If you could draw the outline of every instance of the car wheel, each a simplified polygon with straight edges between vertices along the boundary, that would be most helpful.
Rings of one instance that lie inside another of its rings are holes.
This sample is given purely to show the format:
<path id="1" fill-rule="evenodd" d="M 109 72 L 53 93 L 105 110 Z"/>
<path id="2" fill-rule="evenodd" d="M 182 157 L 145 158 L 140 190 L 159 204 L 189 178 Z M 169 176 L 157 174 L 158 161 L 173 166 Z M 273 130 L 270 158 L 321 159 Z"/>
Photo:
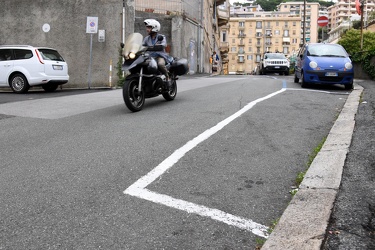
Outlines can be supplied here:
<path id="1" fill-rule="evenodd" d="M 58 84 L 46 84 L 41 86 L 43 87 L 42 88 L 47 92 L 53 92 L 58 88 Z"/>
<path id="2" fill-rule="evenodd" d="M 299 79 L 296 75 L 295 73 L 294 79 L 294 83 L 298 83 L 299 81 Z"/>
<path id="3" fill-rule="evenodd" d="M 285 71 L 285 76 L 288 76 L 289 74 L 289 70 Z"/>
<path id="4" fill-rule="evenodd" d="M 301 72 L 301 86 L 302 88 L 306 88 L 307 87 L 307 83 L 305 81 L 303 72 Z"/>
<path id="5" fill-rule="evenodd" d="M 353 89 L 354 85 L 353 87 L 353 82 L 349 83 L 351 84 L 344 85 L 344 86 L 346 90 L 350 90 Z"/>
<path id="6" fill-rule="evenodd" d="M 10 86 L 13 91 L 13 92 L 18 93 L 26 93 L 29 89 L 30 87 L 27 81 L 27 80 L 23 74 L 18 74 L 20 73 L 13 75 L 10 80 Z"/>

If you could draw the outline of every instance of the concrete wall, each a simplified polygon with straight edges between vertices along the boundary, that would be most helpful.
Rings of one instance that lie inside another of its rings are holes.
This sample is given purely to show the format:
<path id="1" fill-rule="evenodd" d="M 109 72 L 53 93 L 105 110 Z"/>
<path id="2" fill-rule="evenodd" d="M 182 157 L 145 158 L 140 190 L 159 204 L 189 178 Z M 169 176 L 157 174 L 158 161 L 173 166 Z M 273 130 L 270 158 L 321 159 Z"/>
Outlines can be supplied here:
<path id="1" fill-rule="evenodd" d="M 372 80 L 370 76 L 362 69 L 362 65 L 359 63 L 354 63 L 354 77 L 357 79 Z M 375 58 L 374 56 L 371 60 L 371 64 L 374 65 L 375 65 Z"/>
<path id="2" fill-rule="evenodd" d="M 116 71 L 115 67 L 119 59 L 118 47 L 122 39 L 122 33 L 124 30 L 126 34 L 132 33 L 134 28 L 134 0 L 125 0 L 126 15 L 125 28 L 122 27 L 122 18 L 123 2 L 119 0 L 71 0 L 67 1 L 57 0 L 34 0 L 30 1 L 20 0 L 1 0 L 0 17 L 0 44 L 27 44 L 37 46 L 46 46 L 56 48 L 62 55 L 67 62 L 69 67 L 70 80 L 66 87 L 88 87 L 89 83 L 90 43 L 90 34 L 86 34 L 86 28 L 87 16 L 93 16 L 98 17 L 98 29 L 104 29 L 106 32 L 106 38 L 105 42 L 98 42 L 98 34 L 93 34 L 91 78 L 90 87 L 103 86 L 109 86 L 109 76 L 110 60 L 112 60 L 113 66 L 112 79 L 113 85 L 117 83 Z M 44 24 L 48 24 L 50 28 L 49 32 L 44 32 L 42 28 Z"/>

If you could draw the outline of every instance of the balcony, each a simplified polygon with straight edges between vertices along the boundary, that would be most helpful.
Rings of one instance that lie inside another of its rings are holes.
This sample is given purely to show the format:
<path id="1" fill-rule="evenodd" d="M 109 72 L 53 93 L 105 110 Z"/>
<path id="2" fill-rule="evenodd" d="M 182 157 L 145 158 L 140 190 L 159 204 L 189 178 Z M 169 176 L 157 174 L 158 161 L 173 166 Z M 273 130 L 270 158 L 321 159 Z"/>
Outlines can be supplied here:
<path id="1" fill-rule="evenodd" d="M 229 21 L 230 14 L 229 8 L 217 7 L 217 11 L 218 25 L 219 27 L 227 25 L 227 24 Z M 225 2 L 224 0 L 223 2 Z"/>
<path id="2" fill-rule="evenodd" d="M 220 45 L 220 51 L 223 55 L 223 53 L 228 53 L 229 51 L 229 43 L 227 42 L 221 42 Z"/>
<path id="3" fill-rule="evenodd" d="M 245 60 L 237 59 L 237 63 L 245 63 Z"/>
<path id="4" fill-rule="evenodd" d="M 242 33 L 238 35 L 238 38 L 245 38 L 246 36 L 247 35 Z"/>

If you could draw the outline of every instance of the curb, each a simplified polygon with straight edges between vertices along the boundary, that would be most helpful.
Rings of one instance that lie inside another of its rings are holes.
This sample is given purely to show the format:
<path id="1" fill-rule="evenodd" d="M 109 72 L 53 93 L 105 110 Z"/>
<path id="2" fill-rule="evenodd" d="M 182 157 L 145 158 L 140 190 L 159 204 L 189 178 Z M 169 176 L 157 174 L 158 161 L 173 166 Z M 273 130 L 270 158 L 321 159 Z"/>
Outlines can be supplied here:
<path id="1" fill-rule="evenodd" d="M 325 236 L 327 227 L 335 200 L 340 186 L 343 168 L 345 163 L 346 156 L 349 150 L 355 124 L 355 117 L 358 108 L 360 97 L 363 89 L 360 85 L 355 85 L 337 119 L 329 133 L 323 147 L 317 155 L 306 173 L 298 191 L 284 212 L 275 228 L 261 249 L 263 250 L 278 249 L 298 250 L 303 249 L 320 250 Z"/>

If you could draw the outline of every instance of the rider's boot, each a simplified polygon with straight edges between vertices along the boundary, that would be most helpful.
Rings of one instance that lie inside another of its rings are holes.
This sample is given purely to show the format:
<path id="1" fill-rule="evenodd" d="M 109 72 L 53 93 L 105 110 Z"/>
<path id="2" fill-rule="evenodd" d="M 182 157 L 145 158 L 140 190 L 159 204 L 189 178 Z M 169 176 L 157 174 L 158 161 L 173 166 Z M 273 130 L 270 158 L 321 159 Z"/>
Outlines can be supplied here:
<path id="1" fill-rule="evenodd" d="M 166 89 L 170 90 L 172 86 L 172 83 L 171 78 L 169 74 L 169 72 L 166 76 L 165 85 L 166 83 Z"/>

